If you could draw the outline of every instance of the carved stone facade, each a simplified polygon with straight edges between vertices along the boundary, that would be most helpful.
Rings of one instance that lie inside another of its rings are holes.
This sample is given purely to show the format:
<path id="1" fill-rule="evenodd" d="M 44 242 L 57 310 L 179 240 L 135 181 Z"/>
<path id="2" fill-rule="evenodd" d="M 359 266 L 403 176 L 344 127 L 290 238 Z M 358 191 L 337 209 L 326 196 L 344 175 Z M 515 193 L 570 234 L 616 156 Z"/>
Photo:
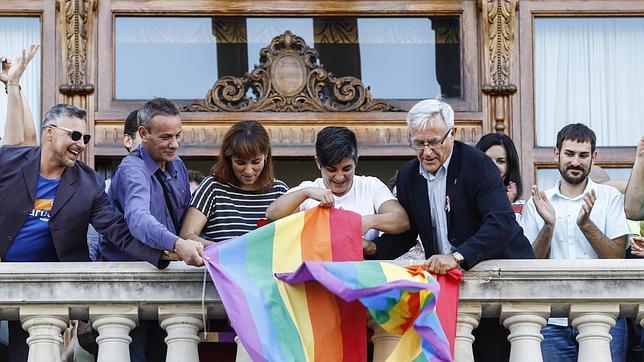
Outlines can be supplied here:
<path id="1" fill-rule="evenodd" d="M 488 120 L 490 125 L 496 132 L 507 133 L 511 115 L 511 97 L 516 91 L 516 86 L 510 82 L 511 76 L 511 68 L 516 26 L 516 11 L 518 4 L 518 0 L 479 0 L 482 13 L 482 26 L 483 30 L 485 82 L 481 91 L 488 96 Z"/>
<path id="2" fill-rule="evenodd" d="M 94 129 L 93 100 L 94 86 L 90 80 L 90 63 L 87 59 L 92 59 L 93 31 L 93 22 L 97 4 L 96 0 L 58 0 L 57 7 L 60 13 L 61 24 L 62 54 L 62 60 L 65 82 L 59 86 L 59 90 L 63 97 L 62 102 L 88 110 L 86 122 L 88 131 L 91 135 Z M 84 152 L 81 157 L 84 162 L 93 167 L 94 161 L 93 153 L 94 143 L 88 144 L 89 152 Z"/>
<path id="3" fill-rule="evenodd" d="M 260 50 L 260 63 L 250 73 L 240 78 L 229 76 L 222 76 L 208 92 L 204 100 L 197 101 L 182 110 L 192 112 L 204 111 L 209 112 L 260 112 L 264 111 L 287 112 L 352 112 L 395 111 L 399 110 L 383 102 L 373 100 L 369 88 L 364 85 L 360 79 L 348 76 L 337 78 L 318 64 L 318 51 L 307 46 L 302 38 L 288 31 L 274 38 L 269 46 Z"/>

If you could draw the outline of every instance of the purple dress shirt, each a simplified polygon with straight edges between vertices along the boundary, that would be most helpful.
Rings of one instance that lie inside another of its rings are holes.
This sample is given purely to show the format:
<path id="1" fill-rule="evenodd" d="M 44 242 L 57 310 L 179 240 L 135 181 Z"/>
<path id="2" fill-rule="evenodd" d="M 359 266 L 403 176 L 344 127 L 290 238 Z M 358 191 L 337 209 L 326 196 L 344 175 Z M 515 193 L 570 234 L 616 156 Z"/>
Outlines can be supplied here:
<path id="1" fill-rule="evenodd" d="M 108 194 L 117 209 L 123 213 L 131 234 L 145 244 L 155 249 L 172 251 L 179 231 L 175 229 L 169 209 L 173 209 L 176 220 L 180 223 L 189 205 L 190 199 L 190 191 L 186 167 L 180 157 L 166 163 L 165 172 L 161 171 L 170 193 L 171 202 L 175 207 L 167 207 L 162 186 L 155 175 L 159 167 L 142 145 L 138 145 L 137 149 L 141 157 L 131 155 L 124 158 L 113 176 Z M 137 260 L 120 250 L 106 239 L 102 239 L 99 248 L 101 255 L 111 261 Z"/>

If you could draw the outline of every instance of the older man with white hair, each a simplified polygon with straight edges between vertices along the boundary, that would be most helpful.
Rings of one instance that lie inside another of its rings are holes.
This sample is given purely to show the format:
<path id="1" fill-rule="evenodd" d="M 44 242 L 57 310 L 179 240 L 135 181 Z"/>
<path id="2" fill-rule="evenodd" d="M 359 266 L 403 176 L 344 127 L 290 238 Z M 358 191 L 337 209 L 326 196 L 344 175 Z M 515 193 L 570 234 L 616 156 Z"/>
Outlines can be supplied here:
<path id="1" fill-rule="evenodd" d="M 454 139 L 457 131 L 452 108 L 446 103 L 432 99 L 419 102 L 408 112 L 407 121 L 410 144 L 417 157 L 403 165 L 399 170 L 397 180 L 397 197 L 409 216 L 410 231 L 400 234 L 385 234 L 374 241 L 370 251 L 379 259 L 393 259 L 403 254 L 413 246 L 418 234 L 424 247 L 428 271 L 441 274 L 460 266 L 467 270 L 483 260 L 496 259 L 534 258 L 531 246 L 517 223 L 498 170 L 490 158 L 480 151 Z M 484 361 L 487 357 L 493 360 L 504 360 L 499 354 L 509 353 L 509 347 L 503 339 L 504 330 L 498 330 L 499 322 L 488 321 L 493 333 L 480 333 L 475 344 L 475 354 L 477 354 L 477 345 L 486 345 L 486 349 L 495 353 L 481 353 L 477 361 Z M 487 324 L 482 320 L 479 330 Z"/>

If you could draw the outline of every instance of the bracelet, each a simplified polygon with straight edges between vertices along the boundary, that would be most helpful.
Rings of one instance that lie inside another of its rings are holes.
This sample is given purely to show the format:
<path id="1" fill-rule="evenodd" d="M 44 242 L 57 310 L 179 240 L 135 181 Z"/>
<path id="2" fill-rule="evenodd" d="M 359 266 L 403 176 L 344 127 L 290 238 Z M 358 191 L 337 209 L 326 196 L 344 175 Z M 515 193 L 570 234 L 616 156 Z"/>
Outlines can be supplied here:
<path id="1" fill-rule="evenodd" d="M 17 86 L 21 91 L 21 87 L 19 83 L 7 82 L 5 85 L 5 93 L 9 94 L 8 93 L 8 87 L 11 86 Z"/>

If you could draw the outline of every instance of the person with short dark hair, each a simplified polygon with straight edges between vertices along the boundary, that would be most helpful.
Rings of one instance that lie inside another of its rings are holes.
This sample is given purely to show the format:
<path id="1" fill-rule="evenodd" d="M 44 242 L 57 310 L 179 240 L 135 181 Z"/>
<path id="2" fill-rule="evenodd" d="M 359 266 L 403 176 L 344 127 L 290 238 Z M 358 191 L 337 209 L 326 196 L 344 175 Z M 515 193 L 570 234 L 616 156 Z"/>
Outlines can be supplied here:
<path id="1" fill-rule="evenodd" d="M 255 229 L 259 220 L 263 219 L 268 206 L 288 190 L 287 186 L 281 181 L 274 178 L 270 139 L 264 127 L 257 121 L 241 121 L 232 126 L 224 136 L 217 161 L 210 171 L 210 175 L 205 178 L 194 193 L 181 230 L 182 237 L 201 241 L 206 245 L 240 236 Z"/>
<path id="2" fill-rule="evenodd" d="M 510 137 L 501 133 L 490 133 L 481 137 L 475 147 L 483 152 L 492 159 L 499 171 L 504 184 L 507 189 L 507 195 L 518 221 L 522 210 L 524 202 L 521 198 L 523 190 L 522 178 L 521 174 L 518 154 L 515 145 Z"/>
<path id="3" fill-rule="evenodd" d="M 138 132 L 139 125 L 138 124 L 138 114 L 139 108 L 129 113 L 124 123 L 123 140 L 123 144 L 128 152 L 135 148 L 141 143 L 141 139 Z"/>
<path id="4" fill-rule="evenodd" d="M 265 213 L 269 220 L 276 220 L 296 212 L 306 210 L 316 206 L 329 207 L 333 206 L 358 213 L 362 215 L 363 237 L 365 241 L 372 240 L 378 236 L 379 231 L 384 232 L 398 233 L 406 231 L 409 227 L 409 221 L 405 212 L 391 192 L 384 183 L 375 177 L 354 175 L 358 159 L 357 140 L 355 134 L 346 127 L 332 127 L 324 127 L 318 134 L 315 145 L 316 151 L 315 162 L 321 173 L 321 177 L 313 181 L 305 181 L 271 204 Z"/>
<path id="5" fill-rule="evenodd" d="M 205 179 L 205 175 L 199 171 L 198 170 L 188 169 L 188 177 L 190 188 L 191 193 L 194 193 L 195 191 L 203 180 Z"/>
<path id="6" fill-rule="evenodd" d="M 596 183 L 588 177 L 597 155 L 596 146 L 596 137 L 593 131 L 582 123 L 568 124 L 559 131 L 554 152 L 561 177 L 556 186 L 545 191 L 541 191 L 534 185 L 531 191 L 532 196 L 526 204 L 521 219 L 521 224 L 528 239 L 532 245 L 536 258 L 563 259 L 624 259 L 627 243 L 627 237 L 630 232 L 624 211 L 624 199 L 621 193 L 613 187 Z M 568 322 L 567 318 L 550 318 L 548 325 L 541 331 L 544 336 L 541 346 L 544 361 L 577 361 L 578 345 L 575 339 L 577 332 Z M 626 354 L 626 325 L 623 318 L 619 318 L 610 332 L 612 339 L 610 345 L 612 361 L 624 361 Z"/>

